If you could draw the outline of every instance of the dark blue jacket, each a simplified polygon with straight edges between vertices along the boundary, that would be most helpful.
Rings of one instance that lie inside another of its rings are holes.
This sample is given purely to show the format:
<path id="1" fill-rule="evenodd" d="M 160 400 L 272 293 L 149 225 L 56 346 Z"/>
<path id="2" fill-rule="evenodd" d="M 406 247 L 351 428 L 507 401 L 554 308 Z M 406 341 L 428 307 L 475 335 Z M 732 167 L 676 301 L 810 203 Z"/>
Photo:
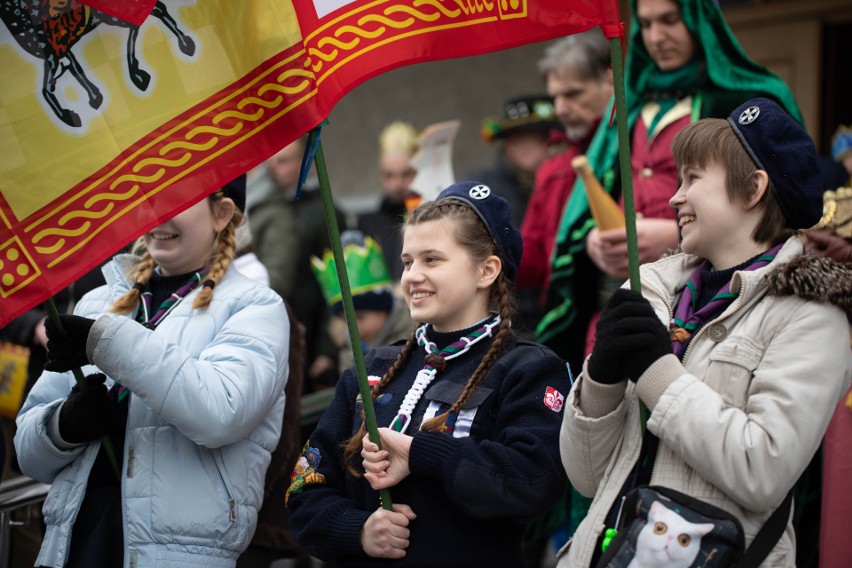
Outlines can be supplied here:
<path id="1" fill-rule="evenodd" d="M 387 563 L 398 566 L 521 566 L 521 543 L 526 522 L 544 515 L 563 492 L 567 480 L 559 457 L 558 442 L 562 416 L 559 394 L 549 407 L 545 400 L 554 400 L 554 389 L 564 397 L 570 388 L 566 366 L 554 353 L 541 345 L 513 339 L 464 408 L 476 410 L 469 436 L 457 438 L 450 434 L 416 430 L 431 400 L 443 402 L 440 413 L 453 404 L 490 345 L 490 338 L 474 345 L 470 352 L 447 362 L 447 370 L 436 377 L 415 408 L 408 433 L 413 435 L 409 461 L 411 474 L 391 490 L 393 502 L 409 505 L 418 517 L 411 524 L 410 546 L 404 559 L 389 561 L 366 557 L 360 543 L 361 526 L 380 505 L 379 494 L 362 478 L 354 478 L 343 469 L 341 443 L 349 439 L 361 425 L 361 405 L 355 401 L 359 391 L 354 370 L 347 371 L 339 381 L 334 399 L 307 444 L 322 481 L 291 489 L 288 503 L 291 527 L 300 546 L 317 558 L 337 560 L 341 566 L 375 566 Z M 399 376 L 389 384 L 374 404 L 379 427 L 389 426 L 423 362 L 424 351 L 417 346 Z M 368 376 L 381 376 L 397 357 L 399 345 L 371 350 L 366 359 Z"/>

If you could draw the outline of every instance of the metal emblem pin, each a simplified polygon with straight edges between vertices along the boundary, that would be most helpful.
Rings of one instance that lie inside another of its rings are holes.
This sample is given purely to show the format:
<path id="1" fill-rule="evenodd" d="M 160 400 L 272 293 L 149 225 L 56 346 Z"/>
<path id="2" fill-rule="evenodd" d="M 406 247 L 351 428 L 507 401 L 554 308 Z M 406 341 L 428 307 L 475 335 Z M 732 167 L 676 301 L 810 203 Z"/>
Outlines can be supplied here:
<path id="1" fill-rule="evenodd" d="M 491 192 L 490 188 L 484 185 L 477 185 L 472 187 L 469 191 L 469 195 L 471 198 L 479 200 L 487 198 Z"/>
<path id="2" fill-rule="evenodd" d="M 743 111 L 738 118 L 738 122 L 743 125 L 749 124 L 755 121 L 758 117 L 760 113 L 760 110 L 758 106 L 751 106 Z"/>

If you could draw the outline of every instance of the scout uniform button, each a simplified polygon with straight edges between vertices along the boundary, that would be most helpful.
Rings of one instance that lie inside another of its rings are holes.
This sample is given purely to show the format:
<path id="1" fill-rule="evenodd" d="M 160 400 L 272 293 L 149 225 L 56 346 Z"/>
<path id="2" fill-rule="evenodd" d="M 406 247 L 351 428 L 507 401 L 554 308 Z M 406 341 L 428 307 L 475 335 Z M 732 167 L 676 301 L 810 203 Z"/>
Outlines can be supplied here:
<path id="1" fill-rule="evenodd" d="M 711 340 L 715 342 L 720 342 L 724 340 L 728 335 L 728 331 L 722 323 L 717 323 L 710 326 L 708 330 L 708 334 Z"/>
<path id="2" fill-rule="evenodd" d="M 640 173 L 643 178 L 651 178 L 653 175 L 653 171 L 650 167 L 646 167 L 642 169 Z"/>

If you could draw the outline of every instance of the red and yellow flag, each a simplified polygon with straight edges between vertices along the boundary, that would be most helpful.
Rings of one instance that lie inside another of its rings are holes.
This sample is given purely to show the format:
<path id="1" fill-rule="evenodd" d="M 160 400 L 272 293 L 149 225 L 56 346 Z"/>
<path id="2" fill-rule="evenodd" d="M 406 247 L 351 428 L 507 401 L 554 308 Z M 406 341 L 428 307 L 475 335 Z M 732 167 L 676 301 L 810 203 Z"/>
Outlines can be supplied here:
<path id="1" fill-rule="evenodd" d="M 600 25 L 611 37 L 618 26 L 617 1 L 596 0 L 213 0 L 1 0 L 0 5 L 0 64 L 4 77 L 0 89 L 0 326 L 61 290 L 129 242 L 257 164 L 321 122 L 339 99 L 360 82 L 405 64 L 484 53 L 575 33 Z"/>

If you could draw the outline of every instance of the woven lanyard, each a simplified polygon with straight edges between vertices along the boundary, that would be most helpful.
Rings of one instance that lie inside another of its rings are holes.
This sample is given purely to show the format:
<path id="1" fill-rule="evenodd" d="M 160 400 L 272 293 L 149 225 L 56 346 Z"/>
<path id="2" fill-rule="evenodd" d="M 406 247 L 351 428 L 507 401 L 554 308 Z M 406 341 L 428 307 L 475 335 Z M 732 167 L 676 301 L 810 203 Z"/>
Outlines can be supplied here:
<path id="1" fill-rule="evenodd" d="M 709 262 L 705 260 L 692 274 L 679 300 L 669 327 L 672 343 L 673 353 L 680 357 L 692 334 L 715 316 L 723 312 L 738 295 L 730 291 L 730 279 L 707 304 L 696 310 L 702 283 L 701 274 L 710 267 Z M 752 271 L 767 265 L 774 259 L 783 244 L 779 244 L 759 256 L 740 271 Z"/>
<path id="2" fill-rule="evenodd" d="M 191 277 L 166 299 L 161 304 L 155 313 L 151 314 L 152 310 L 153 293 L 147 287 L 142 291 L 140 300 L 141 308 L 137 314 L 136 320 L 152 330 L 195 288 L 206 274 L 210 267 L 205 267 L 199 271 L 194 273 Z M 129 392 L 127 388 L 116 382 L 112 389 L 117 389 L 117 400 L 120 404 L 125 402 Z"/>
<path id="3" fill-rule="evenodd" d="M 447 361 L 463 355 L 474 345 L 485 338 L 492 336 L 494 328 L 498 327 L 501 319 L 498 314 L 492 321 L 476 329 L 469 334 L 439 350 L 436 344 L 430 341 L 426 334 L 426 325 L 420 326 L 416 331 L 416 338 L 419 345 L 423 347 L 426 352 L 425 365 L 418 373 L 413 383 L 400 406 L 397 416 L 391 421 L 390 428 L 398 432 L 404 433 L 409 425 L 414 408 L 431 382 L 437 376 L 437 372 L 445 370 Z"/>

